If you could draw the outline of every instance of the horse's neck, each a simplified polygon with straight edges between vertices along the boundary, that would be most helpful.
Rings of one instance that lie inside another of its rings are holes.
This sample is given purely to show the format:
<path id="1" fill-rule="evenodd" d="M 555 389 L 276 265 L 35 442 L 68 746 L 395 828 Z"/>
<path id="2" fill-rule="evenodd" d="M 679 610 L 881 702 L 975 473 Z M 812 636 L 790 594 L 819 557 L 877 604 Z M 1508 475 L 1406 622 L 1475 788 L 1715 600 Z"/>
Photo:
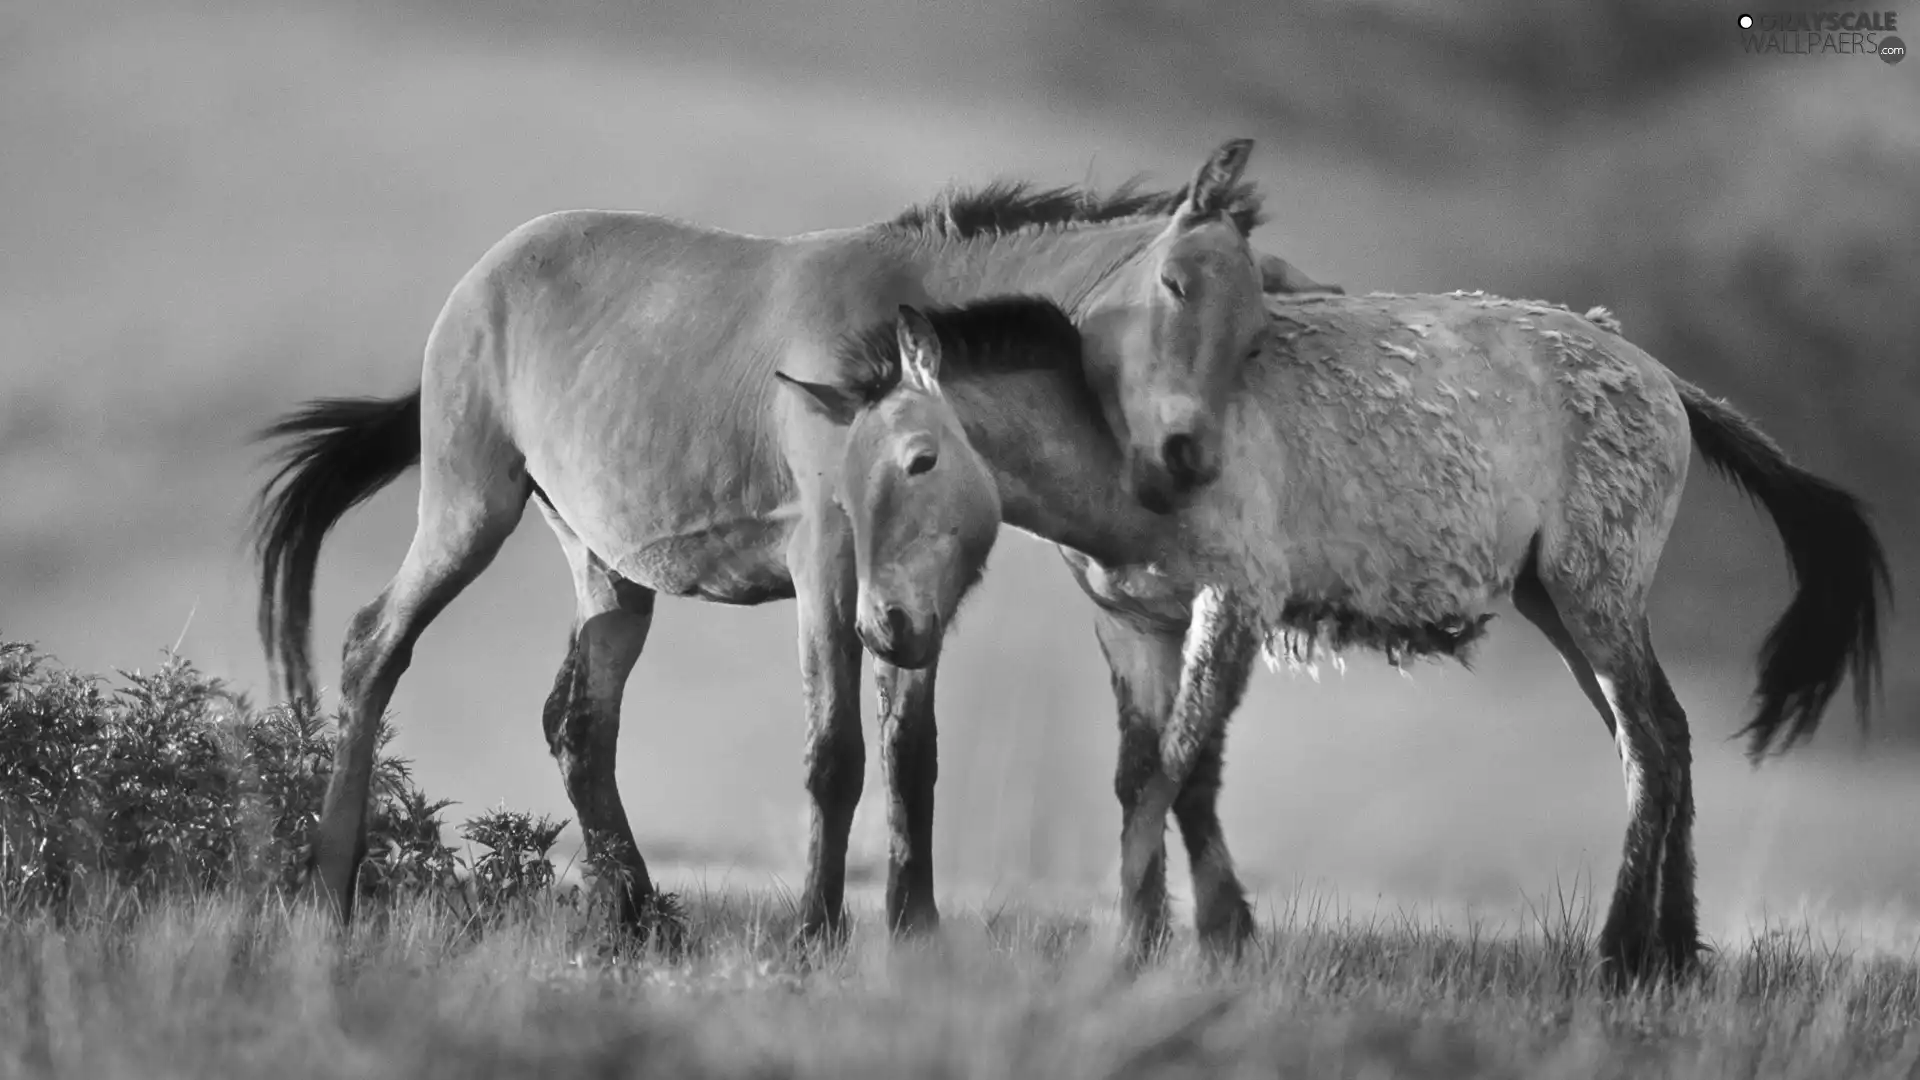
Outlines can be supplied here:
<path id="1" fill-rule="evenodd" d="M 1110 567 L 1156 564 L 1177 575 L 1193 574 L 1237 588 L 1265 615 L 1278 612 L 1290 589 L 1290 548 L 1301 541 L 1289 523 L 1309 516 L 1297 502 L 1311 493 L 1285 481 L 1293 456 L 1285 442 L 1288 427 L 1300 424 L 1295 404 L 1280 392 L 1284 387 L 1259 383 L 1245 388 L 1231 415 L 1228 439 L 1237 452 L 1226 473 L 1179 514 L 1162 517 L 1146 510 L 1123 488 L 1123 456 L 1084 387 L 1063 372 L 1029 371 L 950 374 L 948 391 L 974 448 L 985 459 L 1000 488 L 1004 522 L 1080 551 Z"/>
<path id="2" fill-rule="evenodd" d="M 1129 222 L 1057 228 L 1031 228 L 1003 234 L 989 234 L 963 239 L 942 239 L 917 249 L 926 286 L 935 302 L 961 303 L 989 295 L 1021 293 L 1048 297 L 1074 315 L 1098 287 L 1126 263 L 1138 256 L 1165 227 L 1163 220 L 1143 219 Z"/>
<path id="3" fill-rule="evenodd" d="M 1122 490 L 1122 454 L 1072 378 L 1056 372 L 1024 371 L 969 375 L 949 380 L 949 393 L 972 445 L 988 464 L 999 486 L 1005 523 L 1083 552 L 1110 566 L 1155 562 L 1170 522 L 1148 512 Z"/>

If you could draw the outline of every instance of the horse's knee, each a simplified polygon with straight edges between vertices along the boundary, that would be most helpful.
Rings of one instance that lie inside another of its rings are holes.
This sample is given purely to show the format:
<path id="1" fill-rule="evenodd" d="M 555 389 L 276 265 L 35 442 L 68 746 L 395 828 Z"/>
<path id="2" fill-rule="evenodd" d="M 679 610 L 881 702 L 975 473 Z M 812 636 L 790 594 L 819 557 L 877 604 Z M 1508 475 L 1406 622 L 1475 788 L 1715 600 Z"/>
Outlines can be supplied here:
<path id="1" fill-rule="evenodd" d="M 1124 808 L 1132 806 L 1138 799 L 1141 791 L 1160 767 L 1159 741 L 1155 733 L 1144 727 L 1135 725 L 1123 728 L 1114 777 L 1114 793 Z"/>
<path id="2" fill-rule="evenodd" d="M 1191 860 L 1198 864 L 1209 846 L 1215 843 L 1220 831 L 1217 813 L 1218 784 L 1196 784 L 1190 781 L 1176 798 L 1173 809 L 1174 817 Z"/>
<path id="3" fill-rule="evenodd" d="M 1217 800 L 1223 777 L 1224 737 L 1216 734 L 1197 747 L 1191 757 L 1184 774 L 1186 778 L 1176 805 L 1176 813 L 1182 806 L 1190 809 L 1211 808 Z M 1164 758 L 1165 750 L 1163 745 L 1162 752 Z"/>
<path id="4" fill-rule="evenodd" d="M 864 781 L 865 747 L 858 729 L 841 727 L 811 741 L 806 754 L 807 790 L 819 807 L 830 812 L 850 814 L 859 801 Z"/>
<path id="5" fill-rule="evenodd" d="M 410 650 L 404 642 L 389 642 L 382 630 L 389 597 L 384 594 L 360 608 L 350 620 L 342 648 L 342 672 L 341 691 L 343 698 L 350 702 L 361 700 L 379 682 L 395 680 L 410 661 Z"/>
<path id="6" fill-rule="evenodd" d="M 575 631 L 543 709 L 542 719 L 549 749 L 561 773 L 564 786 L 587 836 L 590 854 L 600 859 L 638 863 L 615 779 L 614 767 L 619 701 L 593 692 L 593 664 L 587 632 Z"/>
<path id="7" fill-rule="evenodd" d="M 888 725 L 883 752 L 886 756 L 887 774 L 895 795 L 912 807 L 930 796 L 938 777 L 937 740 L 933 732 L 921 726 L 896 721 Z"/>

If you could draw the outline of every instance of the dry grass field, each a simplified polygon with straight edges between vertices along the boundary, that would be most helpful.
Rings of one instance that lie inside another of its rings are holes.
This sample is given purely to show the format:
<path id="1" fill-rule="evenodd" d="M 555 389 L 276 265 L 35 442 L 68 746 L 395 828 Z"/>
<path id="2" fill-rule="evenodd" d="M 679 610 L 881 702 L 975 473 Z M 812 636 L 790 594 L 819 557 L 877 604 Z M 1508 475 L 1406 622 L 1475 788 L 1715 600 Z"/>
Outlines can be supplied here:
<path id="1" fill-rule="evenodd" d="M 1910 1077 L 1920 1065 L 1920 971 L 1914 959 L 1862 953 L 1789 926 L 1722 947 L 1701 978 L 1686 987 L 1608 999 L 1588 974 L 1584 898 L 1548 898 L 1532 923 L 1461 933 L 1402 916 L 1355 917 L 1325 897 L 1295 896 L 1267 926 L 1259 950 L 1233 964 L 1213 964 L 1177 943 L 1159 961 L 1132 973 L 1115 964 L 1111 922 L 1095 911 L 1006 906 L 950 912 L 937 940 L 889 948 L 874 911 L 861 912 L 852 941 L 835 952 L 789 946 L 793 914 L 782 894 L 740 892 L 689 897 L 687 945 L 679 956 L 601 957 L 591 920 L 563 903 L 540 902 L 481 932 L 430 903 L 377 909 L 343 941 L 310 909 L 226 892 L 112 907 L 58 929 L 42 919 L 0 918 L 0 1077 L 193 1078 L 822 1077 L 1334 1077 L 1397 1078 Z"/>
<path id="2" fill-rule="evenodd" d="M 443 843 L 449 807 L 421 792 L 403 758 L 383 757 L 359 915 L 345 932 L 300 893 L 296 871 L 330 761 L 331 732 L 284 709 L 257 710 L 185 663 L 106 681 L 69 671 L 17 645 L 0 644 L 0 1078 L 299 1077 L 1649 1077 L 1909 1076 L 1920 1064 L 1920 925 L 1771 919 L 1715 940 L 1703 970 L 1683 983 L 1603 993 L 1595 969 L 1596 895 L 1583 877 L 1529 895 L 1515 917 L 1470 917 L 1310 889 L 1264 890 L 1260 939 L 1235 959 L 1203 956 L 1184 929 L 1145 962 L 1123 963 L 1110 897 L 944 896 L 945 920 L 933 936 L 890 942 L 869 889 L 851 902 L 852 932 L 842 943 L 799 940 L 793 893 L 666 872 L 666 928 L 643 947 L 612 935 L 598 894 L 553 853 L 555 824 L 500 810 L 466 818 L 456 845 Z"/>

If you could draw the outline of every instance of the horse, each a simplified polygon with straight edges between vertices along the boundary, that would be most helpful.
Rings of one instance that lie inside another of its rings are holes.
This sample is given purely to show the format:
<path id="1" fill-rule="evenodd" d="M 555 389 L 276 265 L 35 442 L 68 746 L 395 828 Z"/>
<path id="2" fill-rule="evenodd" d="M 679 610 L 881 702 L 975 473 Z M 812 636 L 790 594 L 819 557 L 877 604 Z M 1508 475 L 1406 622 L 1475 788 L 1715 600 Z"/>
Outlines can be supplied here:
<path id="1" fill-rule="evenodd" d="M 775 371 L 776 380 L 799 392 L 802 404 L 847 434 L 831 490 L 834 503 L 848 516 L 855 559 L 859 637 L 869 652 L 909 671 L 931 667 L 965 599 L 980 580 L 997 539 L 1003 511 L 997 482 L 942 393 L 939 375 L 945 357 L 964 370 L 1043 368 L 1079 360 L 1079 334 L 1063 311 L 1049 301 L 999 295 L 954 308 L 920 310 L 903 304 L 893 327 L 879 325 L 856 337 L 844 358 L 848 366 L 892 377 L 860 379 L 847 386 L 809 382 Z"/>
<path id="2" fill-rule="evenodd" d="M 615 891 L 619 923 L 643 932 L 652 888 L 612 772 L 624 684 L 646 643 L 658 593 L 742 606 L 797 598 L 812 823 L 801 929 L 808 934 L 842 928 L 846 846 L 865 761 L 857 697 L 860 657 L 850 536 L 828 493 L 841 432 L 775 389 L 774 370 L 811 378 L 834 368 L 846 342 L 907 304 L 955 303 L 1014 289 L 1044 294 L 1072 313 L 1085 341 L 1086 377 L 1112 430 L 1129 433 L 1119 483 L 1150 512 L 1170 512 L 1218 477 L 1219 416 L 1236 371 L 1266 328 L 1262 288 L 1292 268 L 1255 255 L 1247 236 L 1262 219 L 1259 194 L 1242 176 L 1252 143 L 1238 138 L 1218 147 L 1179 191 L 1044 189 L 1004 181 L 916 206 L 875 225 L 774 238 L 744 235 L 635 212 L 572 210 L 534 218 L 495 244 L 456 285 L 429 334 L 418 388 L 395 398 L 318 399 L 272 423 L 259 437 L 283 440 L 279 468 L 259 492 L 253 527 L 260 574 L 260 637 L 289 699 L 313 698 L 309 647 L 312 585 L 322 539 L 341 515 L 415 465 L 422 467 L 417 528 L 399 569 L 377 597 L 354 614 L 345 637 L 337 753 L 308 862 L 310 877 L 346 923 L 364 847 L 375 728 L 423 630 L 490 562 L 533 499 L 557 537 L 571 569 L 578 605 L 564 660 L 543 710 L 544 729 L 595 864 L 623 882 Z M 930 694 L 929 675 L 901 675 L 902 695 Z M 931 887 L 912 893 L 915 911 L 932 912 Z"/>
<path id="3" fill-rule="evenodd" d="M 1467 659 L 1502 600 L 1547 637 L 1606 726 L 1622 761 L 1630 820 L 1598 953 L 1612 986 L 1692 969 L 1699 955 L 1689 723 L 1653 651 L 1646 599 L 1685 484 L 1691 447 L 1766 508 L 1783 537 L 1798 588 L 1760 650 L 1759 710 L 1743 730 L 1754 762 L 1808 738 L 1847 676 L 1864 725 L 1879 681 L 1878 610 L 1891 591 L 1883 550 L 1857 498 L 1797 466 L 1749 420 L 1626 341 L 1611 314 L 1466 293 L 1400 296 L 1270 298 L 1273 331 L 1230 406 L 1223 478 L 1172 519 L 1141 512 L 1107 481 L 1119 451 L 1074 360 L 1050 349 L 1023 353 L 1050 368 L 969 378 L 934 396 L 925 373 L 913 377 L 920 396 L 949 410 L 873 411 L 868 441 L 911 444 L 910 418 L 962 428 L 1001 489 L 1004 518 L 1058 544 L 1081 587 L 1097 602 L 1096 628 L 1112 674 L 1122 730 L 1115 789 L 1122 807 L 1122 907 L 1133 945 L 1150 946 L 1165 927 L 1164 818 L 1173 809 L 1192 863 L 1197 922 L 1204 944 L 1237 949 L 1255 929 L 1215 814 L 1226 727 L 1263 647 L 1272 663 L 1306 664 L 1356 648 L 1380 651 L 1397 665 L 1416 657 Z M 812 391 L 878 400 L 902 375 L 886 368 L 847 372 L 840 384 Z M 924 496 L 918 530 L 966 529 L 967 503 Z M 893 503 L 846 503 L 857 529 L 884 533 Z M 886 592 L 914 626 L 926 620 L 910 591 Z M 867 565 L 859 587 L 881 589 L 892 569 Z M 945 580 L 974 580 L 974 567 L 941 568 Z"/>

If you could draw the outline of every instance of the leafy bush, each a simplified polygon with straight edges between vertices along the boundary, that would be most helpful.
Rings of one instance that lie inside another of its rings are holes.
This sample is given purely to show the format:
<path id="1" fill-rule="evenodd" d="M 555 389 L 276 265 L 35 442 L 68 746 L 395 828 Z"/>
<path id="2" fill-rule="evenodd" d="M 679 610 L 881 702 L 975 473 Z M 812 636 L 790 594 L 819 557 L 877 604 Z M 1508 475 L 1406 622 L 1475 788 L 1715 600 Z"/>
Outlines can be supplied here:
<path id="1" fill-rule="evenodd" d="M 68 909 L 93 889 L 147 896 L 162 891 L 235 885 L 289 890 L 298 885 L 333 763 L 336 728 L 309 704 L 254 710 L 244 698 L 174 653 L 152 674 L 119 672 L 123 685 L 109 689 L 100 677 L 64 670 L 26 644 L 0 642 L 0 909 Z M 442 839 L 449 800 L 433 800 L 415 784 L 408 761 L 387 751 L 396 729 L 384 723 L 379 732 L 368 849 L 356 886 L 363 898 L 437 895 L 482 920 L 548 891 L 556 878 L 549 854 L 566 823 L 500 808 L 472 819 L 460 828 L 463 836 L 487 849 L 468 865 Z"/>
<path id="2" fill-rule="evenodd" d="M 42 659 L 24 645 L 0 642 L 0 884 L 9 896 L 34 901 L 66 899 L 89 840 L 88 827 L 96 801 L 93 781 L 96 763 L 105 742 L 104 701 L 96 682 L 67 672 L 43 672 Z"/>
<path id="3" fill-rule="evenodd" d="M 459 828 L 462 837 L 487 849 L 471 861 L 470 885 L 475 905 L 482 911 L 502 914 L 518 909 L 547 892 L 554 882 L 554 870 L 549 855 L 566 823 L 503 808 L 470 819 Z"/>

